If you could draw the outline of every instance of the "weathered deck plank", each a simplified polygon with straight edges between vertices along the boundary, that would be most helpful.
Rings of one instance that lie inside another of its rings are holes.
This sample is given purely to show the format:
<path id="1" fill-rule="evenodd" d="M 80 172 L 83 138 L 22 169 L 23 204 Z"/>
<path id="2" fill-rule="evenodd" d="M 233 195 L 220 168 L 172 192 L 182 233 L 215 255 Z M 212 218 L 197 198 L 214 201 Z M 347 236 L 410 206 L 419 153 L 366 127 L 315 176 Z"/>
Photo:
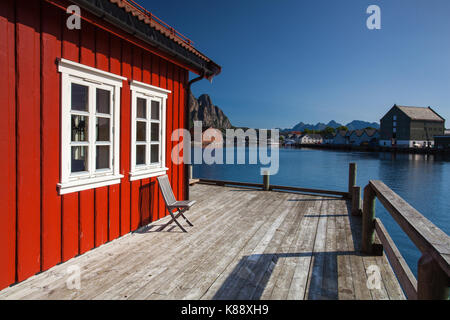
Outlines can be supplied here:
<path id="1" fill-rule="evenodd" d="M 172 228 L 162 232 L 155 232 L 169 217 L 156 222 L 136 232 L 109 243 L 0 292 L 0 299 L 292 299 L 401 299 L 405 298 L 386 257 L 367 257 L 360 255 L 360 218 L 350 216 L 346 200 L 324 196 L 315 196 L 284 192 L 267 192 L 237 187 L 222 187 L 207 185 L 196 185 L 191 188 L 191 198 L 197 200 L 197 204 L 187 215 L 195 226 L 186 234 Z M 367 267 L 377 264 L 382 274 L 381 290 L 367 288 Z M 70 290 L 65 283 L 68 278 L 67 269 L 72 266 L 79 266 L 81 271 L 81 290 Z"/>

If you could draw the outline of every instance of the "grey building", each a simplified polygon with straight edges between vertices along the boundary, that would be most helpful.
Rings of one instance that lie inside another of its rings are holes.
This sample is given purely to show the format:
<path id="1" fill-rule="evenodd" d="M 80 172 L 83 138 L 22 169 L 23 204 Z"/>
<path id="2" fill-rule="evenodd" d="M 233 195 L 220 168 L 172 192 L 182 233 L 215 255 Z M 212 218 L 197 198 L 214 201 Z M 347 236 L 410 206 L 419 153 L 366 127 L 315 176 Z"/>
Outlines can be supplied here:
<path id="1" fill-rule="evenodd" d="M 434 146 L 434 136 L 440 136 L 444 135 L 445 125 L 445 119 L 430 107 L 414 107 L 394 105 L 380 121 L 380 146 L 417 147 L 429 147 Z"/>

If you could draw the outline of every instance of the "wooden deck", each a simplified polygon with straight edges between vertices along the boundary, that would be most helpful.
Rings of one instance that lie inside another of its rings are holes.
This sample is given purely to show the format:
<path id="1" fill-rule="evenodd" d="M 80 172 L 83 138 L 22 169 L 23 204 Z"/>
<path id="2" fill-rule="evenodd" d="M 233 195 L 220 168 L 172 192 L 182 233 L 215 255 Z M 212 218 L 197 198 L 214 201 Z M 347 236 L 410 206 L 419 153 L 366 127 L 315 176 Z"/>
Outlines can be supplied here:
<path id="1" fill-rule="evenodd" d="M 283 192 L 267 192 L 241 188 L 196 185 L 190 188 L 191 199 L 199 201 L 187 215 L 194 225 L 186 235 L 174 226 L 162 232 L 155 232 L 167 219 L 152 224 L 144 229 L 107 244 L 0 292 L 0 299 L 293 299 L 406 299 L 386 258 L 360 256 L 361 218 L 349 216 L 349 203 L 339 198 L 305 195 Z M 378 266 L 382 277 L 381 288 L 369 290 L 367 284 L 368 277 L 366 271 L 372 265 Z M 81 290 L 69 290 L 66 283 L 69 277 L 68 268 L 77 265 L 81 271 Z"/>

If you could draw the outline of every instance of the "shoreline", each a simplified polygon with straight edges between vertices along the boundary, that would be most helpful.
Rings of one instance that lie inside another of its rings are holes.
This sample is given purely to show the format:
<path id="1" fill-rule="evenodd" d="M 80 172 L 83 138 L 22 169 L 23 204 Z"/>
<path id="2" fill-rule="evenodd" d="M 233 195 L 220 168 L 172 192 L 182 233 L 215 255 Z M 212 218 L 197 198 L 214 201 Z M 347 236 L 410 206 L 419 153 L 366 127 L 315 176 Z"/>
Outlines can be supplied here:
<path id="1" fill-rule="evenodd" d="M 450 150 L 430 148 L 403 148 L 393 147 L 371 146 L 364 146 L 342 145 L 320 144 L 297 144 L 289 146 L 282 145 L 282 147 L 287 148 L 301 149 L 302 148 L 309 148 L 324 149 L 346 151 L 352 151 L 375 152 L 384 152 L 397 153 L 420 154 L 438 154 L 445 155 L 450 154 Z"/>

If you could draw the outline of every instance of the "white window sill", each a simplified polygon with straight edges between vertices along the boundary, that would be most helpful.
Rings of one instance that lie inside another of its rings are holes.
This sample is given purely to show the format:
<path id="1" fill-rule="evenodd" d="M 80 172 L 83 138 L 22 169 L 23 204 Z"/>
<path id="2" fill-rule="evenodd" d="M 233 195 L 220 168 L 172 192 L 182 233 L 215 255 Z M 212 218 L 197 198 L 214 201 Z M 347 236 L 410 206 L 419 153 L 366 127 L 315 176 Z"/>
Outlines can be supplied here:
<path id="1" fill-rule="evenodd" d="M 98 188 L 112 185 L 121 183 L 121 179 L 125 176 L 121 175 L 115 175 L 113 176 L 105 176 L 100 178 L 82 179 L 66 183 L 62 183 L 58 184 L 59 194 L 61 195 L 78 192 L 86 190 Z"/>
<path id="2" fill-rule="evenodd" d="M 166 174 L 169 169 L 167 168 L 155 168 L 157 169 L 141 170 L 143 171 L 130 172 L 130 181 L 135 181 L 150 178 L 161 176 Z"/>

